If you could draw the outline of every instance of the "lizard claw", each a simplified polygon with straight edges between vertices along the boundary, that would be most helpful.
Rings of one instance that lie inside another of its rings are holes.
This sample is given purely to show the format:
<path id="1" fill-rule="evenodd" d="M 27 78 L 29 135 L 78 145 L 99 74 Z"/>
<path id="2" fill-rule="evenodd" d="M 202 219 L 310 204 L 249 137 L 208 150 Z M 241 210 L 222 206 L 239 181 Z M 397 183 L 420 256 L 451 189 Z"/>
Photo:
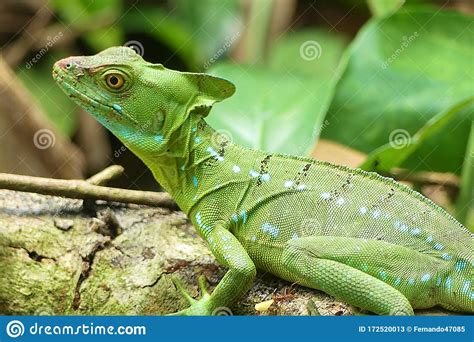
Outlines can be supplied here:
<path id="1" fill-rule="evenodd" d="M 189 293 L 184 287 L 181 281 L 175 277 L 172 277 L 172 281 L 178 290 L 191 306 L 189 308 L 181 310 L 175 313 L 168 315 L 175 316 L 190 316 L 213 315 L 213 306 L 211 300 L 210 295 L 206 287 L 206 279 L 204 275 L 201 275 L 198 280 L 198 283 L 201 294 L 201 298 L 197 300 L 192 297 Z"/>
<path id="2" fill-rule="evenodd" d="M 185 288 L 182 283 L 177 277 L 173 276 L 171 280 L 177 289 L 181 294 L 188 302 L 188 303 L 192 305 L 196 302 L 197 302 L 189 293 Z"/>

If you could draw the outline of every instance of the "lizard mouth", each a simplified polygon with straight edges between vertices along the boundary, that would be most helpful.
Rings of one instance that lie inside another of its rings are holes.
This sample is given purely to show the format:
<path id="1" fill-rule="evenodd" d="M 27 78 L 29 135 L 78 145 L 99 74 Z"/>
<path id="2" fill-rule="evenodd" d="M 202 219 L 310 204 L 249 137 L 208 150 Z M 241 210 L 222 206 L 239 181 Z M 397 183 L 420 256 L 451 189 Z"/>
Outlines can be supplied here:
<path id="1" fill-rule="evenodd" d="M 124 117 L 134 123 L 137 123 L 136 120 L 120 110 L 118 113 L 117 109 L 112 106 L 100 101 L 88 94 L 88 91 L 93 92 L 85 83 L 80 81 L 78 78 L 71 75 L 66 71 L 65 71 L 59 66 L 55 64 L 53 68 L 52 75 L 56 82 L 58 83 L 68 96 L 76 102 L 83 106 L 91 112 L 95 112 L 99 111 L 104 113 L 108 112 L 112 114 L 113 113 L 115 117 L 120 116 Z M 76 84 L 80 84 L 85 91 L 79 91 Z"/>
<path id="2" fill-rule="evenodd" d="M 78 102 L 92 108 L 96 109 L 109 110 L 113 110 L 112 107 L 98 101 L 84 92 L 79 91 L 73 84 L 77 84 L 80 83 L 84 87 L 88 87 L 82 83 L 76 78 L 70 75 L 59 67 L 55 65 L 53 69 L 52 75 L 55 80 L 63 89 L 69 97 Z"/>

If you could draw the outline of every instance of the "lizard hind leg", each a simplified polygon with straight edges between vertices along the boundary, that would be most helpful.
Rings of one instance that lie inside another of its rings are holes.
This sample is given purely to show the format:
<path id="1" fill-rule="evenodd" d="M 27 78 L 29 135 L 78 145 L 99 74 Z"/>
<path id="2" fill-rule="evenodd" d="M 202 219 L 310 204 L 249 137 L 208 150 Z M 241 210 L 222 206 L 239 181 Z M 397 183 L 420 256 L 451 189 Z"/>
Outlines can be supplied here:
<path id="1" fill-rule="evenodd" d="M 301 285 L 320 290 L 353 305 L 370 311 L 380 315 L 414 315 L 413 309 L 408 300 L 401 292 L 382 281 L 357 269 L 337 261 L 325 259 L 318 257 L 312 253 L 310 248 L 306 249 L 305 247 L 307 239 L 308 246 L 314 246 L 311 237 L 289 241 L 283 253 L 282 258 L 283 264 L 287 271 L 295 276 L 295 280 Z"/>

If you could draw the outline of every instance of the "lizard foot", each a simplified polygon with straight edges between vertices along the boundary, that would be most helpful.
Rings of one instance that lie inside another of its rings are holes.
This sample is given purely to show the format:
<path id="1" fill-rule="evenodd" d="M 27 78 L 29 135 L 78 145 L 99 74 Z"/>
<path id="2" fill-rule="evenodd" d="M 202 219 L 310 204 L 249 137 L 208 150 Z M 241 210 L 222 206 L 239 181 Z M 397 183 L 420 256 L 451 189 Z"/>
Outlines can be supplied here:
<path id="1" fill-rule="evenodd" d="M 201 298 L 197 299 L 193 298 L 184 287 L 180 280 L 174 277 L 172 279 L 173 283 L 186 300 L 190 303 L 190 307 L 169 315 L 176 316 L 203 316 L 218 315 L 220 314 L 215 312 L 222 308 L 218 308 L 214 305 L 210 295 L 206 288 L 206 279 L 204 275 L 200 275 L 198 282 L 201 294 Z M 229 312 L 231 310 L 227 309 Z"/>

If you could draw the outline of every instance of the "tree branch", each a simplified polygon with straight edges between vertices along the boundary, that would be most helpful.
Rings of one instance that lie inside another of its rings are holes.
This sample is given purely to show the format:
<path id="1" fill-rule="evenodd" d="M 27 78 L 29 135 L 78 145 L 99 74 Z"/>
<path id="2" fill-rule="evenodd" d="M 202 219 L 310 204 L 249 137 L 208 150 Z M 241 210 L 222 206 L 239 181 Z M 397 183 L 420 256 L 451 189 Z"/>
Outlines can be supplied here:
<path id="1" fill-rule="evenodd" d="M 102 186 L 98 184 L 103 184 L 109 180 L 118 176 L 123 172 L 123 168 L 119 166 L 112 166 L 95 175 L 87 180 L 66 180 L 36 177 L 16 175 L 12 174 L 0 173 L 0 188 L 11 190 L 26 192 L 32 192 L 41 194 L 87 200 L 99 200 L 147 205 L 164 207 L 175 210 L 179 209 L 177 205 L 168 193 L 130 190 Z"/>

